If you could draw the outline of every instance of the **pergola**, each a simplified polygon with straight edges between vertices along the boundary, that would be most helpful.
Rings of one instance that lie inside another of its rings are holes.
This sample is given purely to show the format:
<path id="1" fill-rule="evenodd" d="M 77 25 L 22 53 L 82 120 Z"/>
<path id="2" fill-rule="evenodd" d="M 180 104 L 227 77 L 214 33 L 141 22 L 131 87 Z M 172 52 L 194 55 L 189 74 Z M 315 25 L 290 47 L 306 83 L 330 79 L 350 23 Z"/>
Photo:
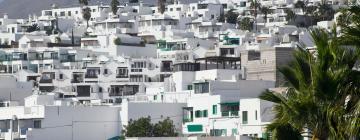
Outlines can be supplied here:
<path id="1" fill-rule="evenodd" d="M 240 65 L 239 68 L 241 68 L 241 58 L 239 57 L 232 57 L 216 56 L 211 56 L 209 57 L 199 58 L 195 59 L 195 63 L 199 62 L 200 61 L 204 61 L 205 63 L 205 70 L 209 69 L 208 68 L 208 61 L 210 64 L 215 63 L 216 63 L 216 68 L 219 69 L 219 63 L 222 64 L 222 68 L 225 69 L 226 67 L 226 63 L 228 63 L 232 68 L 234 65 L 234 69 L 237 69 L 238 67 L 238 65 Z M 240 64 L 237 64 L 237 62 L 240 62 Z"/>

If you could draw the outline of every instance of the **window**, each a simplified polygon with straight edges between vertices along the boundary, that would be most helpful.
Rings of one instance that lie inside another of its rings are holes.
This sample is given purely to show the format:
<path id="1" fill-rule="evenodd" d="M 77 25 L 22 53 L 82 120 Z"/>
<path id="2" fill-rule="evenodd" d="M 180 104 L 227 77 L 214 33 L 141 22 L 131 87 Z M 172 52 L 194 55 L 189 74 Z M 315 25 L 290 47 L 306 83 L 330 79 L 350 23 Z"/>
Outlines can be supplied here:
<path id="1" fill-rule="evenodd" d="M 143 82 L 143 75 L 130 75 L 130 82 Z"/>
<path id="2" fill-rule="evenodd" d="M 216 115 L 217 113 L 217 105 L 213 105 L 212 107 L 213 111 L 212 110 L 213 115 Z"/>
<path id="3" fill-rule="evenodd" d="M 157 100 L 157 95 L 154 95 L 153 99 L 156 100 Z"/>
<path id="4" fill-rule="evenodd" d="M 92 12 L 96 12 L 96 9 L 93 9 Z"/>
<path id="5" fill-rule="evenodd" d="M 118 67 L 117 70 L 117 76 L 115 77 L 120 78 L 128 78 L 128 68 L 126 67 Z"/>
<path id="6" fill-rule="evenodd" d="M 68 11 L 68 16 L 71 16 L 71 11 Z"/>
<path id="7" fill-rule="evenodd" d="M 240 7 L 246 7 L 246 2 L 240 2 Z"/>
<path id="8" fill-rule="evenodd" d="M 210 131 L 210 135 L 213 136 L 226 136 L 226 132 L 227 134 L 226 129 L 211 129 Z"/>
<path id="9" fill-rule="evenodd" d="M 181 11 L 181 8 L 176 8 L 176 11 Z"/>
<path id="10" fill-rule="evenodd" d="M 104 69 L 104 73 L 105 75 L 108 74 L 108 69 Z"/>
<path id="11" fill-rule="evenodd" d="M 60 12 L 60 16 L 65 16 L 65 12 Z"/>
<path id="12" fill-rule="evenodd" d="M 255 110 L 255 120 L 257 120 L 257 110 Z"/>
<path id="13" fill-rule="evenodd" d="M 208 117 L 208 110 L 203 110 L 203 117 Z"/>
<path id="14" fill-rule="evenodd" d="M 63 74 L 59 74 L 59 79 L 63 79 Z"/>
<path id="15" fill-rule="evenodd" d="M 75 11 L 75 14 L 78 14 L 78 11 Z"/>
<path id="16" fill-rule="evenodd" d="M 99 87 L 98 90 L 99 93 L 102 93 L 103 92 L 103 88 L 101 87 Z"/>
<path id="17" fill-rule="evenodd" d="M 192 90 L 193 89 L 192 85 L 188 85 L 187 88 L 188 90 Z"/>
<path id="18" fill-rule="evenodd" d="M 202 111 L 198 110 L 196 111 L 195 112 L 195 117 L 198 118 L 202 117 Z"/>
<path id="19" fill-rule="evenodd" d="M 233 55 L 234 55 L 234 49 L 230 49 L 230 54 Z"/>
<path id="20" fill-rule="evenodd" d="M 41 120 L 34 120 L 34 128 L 41 128 Z"/>
<path id="21" fill-rule="evenodd" d="M 233 136 L 238 135 L 238 131 L 237 128 L 233 128 L 232 130 L 232 134 L 231 135 Z"/>
<path id="22" fill-rule="evenodd" d="M 194 86 L 195 94 L 200 93 L 208 93 L 209 91 L 209 83 L 207 82 L 203 83 L 195 83 Z"/>
<path id="23" fill-rule="evenodd" d="M 259 51 L 251 50 L 249 50 L 248 53 L 248 61 L 256 60 L 260 60 L 261 54 Z"/>
<path id="24" fill-rule="evenodd" d="M 170 11 L 173 11 L 173 8 L 170 8 Z"/>
<path id="25" fill-rule="evenodd" d="M 248 112 L 246 111 L 242 111 L 242 122 L 243 124 L 247 124 L 248 122 Z"/>

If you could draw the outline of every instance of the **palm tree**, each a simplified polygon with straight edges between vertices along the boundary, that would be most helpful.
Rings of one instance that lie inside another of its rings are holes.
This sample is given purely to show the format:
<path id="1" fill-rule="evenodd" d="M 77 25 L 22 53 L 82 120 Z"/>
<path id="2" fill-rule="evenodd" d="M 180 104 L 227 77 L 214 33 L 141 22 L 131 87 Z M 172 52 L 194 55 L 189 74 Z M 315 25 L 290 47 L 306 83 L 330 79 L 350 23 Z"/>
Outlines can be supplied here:
<path id="1" fill-rule="evenodd" d="M 113 14 L 116 15 L 117 13 L 119 4 L 120 4 L 118 0 L 112 0 L 110 6 L 111 4 L 111 9 Z"/>
<path id="2" fill-rule="evenodd" d="M 254 17 L 254 23 L 253 21 L 254 25 L 255 31 L 257 31 L 256 23 L 258 22 L 256 22 L 257 16 L 257 12 L 261 6 L 261 4 L 257 1 L 259 0 L 251 0 L 250 7 L 252 9 L 252 13 Z"/>
<path id="3" fill-rule="evenodd" d="M 89 21 L 91 17 L 91 9 L 88 7 L 87 6 L 88 6 L 89 2 L 89 0 L 79 0 L 79 5 L 80 3 L 82 10 L 82 14 L 84 20 L 85 18 L 87 25 L 87 29 L 89 26 Z M 84 4 L 86 7 L 84 9 L 83 6 Z"/>
<path id="4" fill-rule="evenodd" d="M 334 16 L 335 12 L 335 11 L 332 7 L 331 5 L 327 4 L 327 1 L 326 0 L 322 0 L 320 5 L 318 7 L 318 18 L 321 18 L 317 20 L 332 20 Z"/>
<path id="5" fill-rule="evenodd" d="M 360 47 L 360 6 L 353 6 L 348 9 L 345 9 L 345 10 L 342 16 L 344 16 L 345 19 L 341 20 L 341 23 L 345 25 L 342 26 L 342 33 L 343 35 L 342 40 L 345 44 L 349 45 L 353 45 L 359 47 Z"/>
<path id="6" fill-rule="evenodd" d="M 294 61 L 287 66 L 278 69 L 288 82 L 288 87 L 285 93 L 280 93 L 269 91 L 264 92 L 260 97 L 261 99 L 274 102 L 275 119 L 269 126 L 270 130 L 274 130 L 275 128 L 290 127 L 293 131 L 306 134 L 314 140 L 341 139 L 348 139 L 359 136 L 358 130 L 360 126 L 356 124 L 354 127 L 354 122 L 359 122 L 359 110 L 355 110 L 359 107 L 360 72 L 353 68 L 359 57 L 358 49 L 341 46 L 339 39 L 336 36 L 335 30 L 332 34 L 320 29 L 312 29 L 311 34 L 318 51 L 314 54 L 299 46 L 294 55 Z M 354 130 L 353 133 L 349 133 L 349 130 Z M 276 138 L 277 134 L 272 131 Z"/>
<path id="7" fill-rule="evenodd" d="M 290 22 L 290 21 L 294 21 L 296 18 L 296 14 L 294 13 L 295 12 L 290 9 L 285 9 L 286 16 L 286 20 Z"/>
<path id="8" fill-rule="evenodd" d="M 304 1 L 297 1 L 294 5 L 295 8 L 299 8 L 303 10 L 302 11 L 304 14 L 306 7 L 306 3 L 305 5 Z"/>
<path id="9" fill-rule="evenodd" d="M 83 5 L 87 6 L 89 4 L 89 0 L 79 0 L 79 2 L 82 6 Z"/>
<path id="10" fill-rule="evenodd" d="M 317 16 L 316 12 L 317 10 L 317 6 L 307 6 L 305 9 L 305 15 L 308 17 L 310 17 L 310 24 L 313 25 L 314 20 L 318 18 L 315 17 Z"/>
<path id="11" fill-rule="evenodd" d="M 89 21 L 91 17 L 91 9 L 88 7 L 87 7 L 83 9 L 83 17 L 86 21 L 87 25 L 87 29 L 89 26 Z"/>
<path id="12" fill-rule="evenodd" d="M 158 0 L 158 10 L 162 15 L 165 11 L 166 5 L 165 7 L 166 0 Z"/>
<path id="13" fill-rule="evenodd" d="M 264 25 L 265 24 L 267 23 L 267 18 L 268 14 L 271 14 L 272 12 L 272 11 L 269 7 L 265 6 L 261 6 L 263 7 L 260 7 L 260 11 L 263 15 L 264 13 L 264 17 L 263 17 L 265 21 Z"/>

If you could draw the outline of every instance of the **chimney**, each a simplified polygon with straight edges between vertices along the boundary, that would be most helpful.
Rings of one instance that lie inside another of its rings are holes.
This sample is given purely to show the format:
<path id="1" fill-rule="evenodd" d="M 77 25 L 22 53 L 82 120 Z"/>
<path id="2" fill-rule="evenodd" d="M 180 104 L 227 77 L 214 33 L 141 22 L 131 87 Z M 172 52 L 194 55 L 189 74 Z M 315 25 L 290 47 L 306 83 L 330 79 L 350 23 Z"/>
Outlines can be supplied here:
<path id="1" fill-rule="evenodd" d="M 143 7 L 143 0 L 140 0 L 139 3 L 140 7 Z"/>
<path id="2" fill-rule="evenodd" d="M 6 13 L 4 13 L 3 17 L 4 19 L 8 19 L 8 14 Z"/>

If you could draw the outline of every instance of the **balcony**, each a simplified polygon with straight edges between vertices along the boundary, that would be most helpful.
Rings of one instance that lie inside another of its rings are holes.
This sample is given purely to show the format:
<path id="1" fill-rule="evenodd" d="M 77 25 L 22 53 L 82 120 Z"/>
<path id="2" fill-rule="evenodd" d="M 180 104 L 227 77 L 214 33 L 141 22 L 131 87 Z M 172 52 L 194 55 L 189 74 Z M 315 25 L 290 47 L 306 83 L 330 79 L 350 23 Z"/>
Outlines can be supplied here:
<path id="1" fill-rule="evenodd" d="M 223 102 L 225 103 L 220 103 L 221 107 L 221 113 L 222 117 L 239 117 L 239 102 Z"/>

